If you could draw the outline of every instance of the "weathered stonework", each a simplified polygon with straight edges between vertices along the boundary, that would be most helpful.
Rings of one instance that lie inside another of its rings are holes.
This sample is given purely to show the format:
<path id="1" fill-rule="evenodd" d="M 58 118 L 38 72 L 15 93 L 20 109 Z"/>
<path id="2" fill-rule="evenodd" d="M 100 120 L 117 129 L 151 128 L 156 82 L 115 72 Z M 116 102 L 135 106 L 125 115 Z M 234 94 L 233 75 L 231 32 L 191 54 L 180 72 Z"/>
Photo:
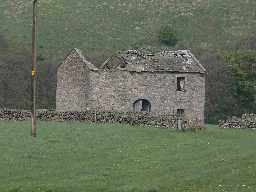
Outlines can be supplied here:
<path id="1" fill-rule="evenodd" d="M 58 80 L 57 85 L 56 102 L 56 107 L 57 111 L 84 111 L 89 110 L 106 111 L 129 112 L 137 110 L 135 102 L 145 100 L 151 104 L 145 108 L 142 103 L 140 107 L 149 110 L 152 115 L 176 114 L 178 111 L 184 111 L 183 115 L 187 121 L 198 121 L 202 126 L 204 121 L 205 85 L 205 70 L 188 50 L 175 52 L 167 51 L 161 52 L 154 54 L 147 54 L 135 50 L 131 50 L 109 59 L 103 64 L 101 68 L 97 68 L 83 57 L 80 50 L 74 49 L 59 68 L 57 76 Z M 182 90 L 177 90 L 178 76 L 185 80 L 182 85 Z"/>
<path id="2" fill-rule="evenodd" d="M 223 120 L 219 121 L 219 127 L 222 128 L 240 128 L 238 129 L 245 128 L 249 128 L 256 129 L 256 114 L 243 114 L 241 118 L 235 117 L 228 118 L 227 120 Z"/>

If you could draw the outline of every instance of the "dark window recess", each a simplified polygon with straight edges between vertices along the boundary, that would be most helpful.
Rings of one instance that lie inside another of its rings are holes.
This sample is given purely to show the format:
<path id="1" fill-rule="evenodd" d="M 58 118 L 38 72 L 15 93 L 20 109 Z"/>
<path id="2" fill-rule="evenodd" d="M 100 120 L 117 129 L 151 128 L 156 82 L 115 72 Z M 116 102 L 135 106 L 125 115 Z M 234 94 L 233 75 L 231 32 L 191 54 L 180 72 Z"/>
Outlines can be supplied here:
<path id="1" fill-rule="evenodd" d="M 136 101 L 135 101 L 133 105 L 134 112 L 150 112 L 151 110 L 151 106 L 150 102 L 144 99 L 140 99 Z"/>
<path id="2" fill-rule="evenodd" d="M 177 91 L 185 91 L 185 77 L 177 77 Z"/>
<path id="3" fill-rule="evenodd" d="M 177 116 L 180 117 L 184 117 L 184 111 L 185 113 L 184 109 L 177 109 Z"/>

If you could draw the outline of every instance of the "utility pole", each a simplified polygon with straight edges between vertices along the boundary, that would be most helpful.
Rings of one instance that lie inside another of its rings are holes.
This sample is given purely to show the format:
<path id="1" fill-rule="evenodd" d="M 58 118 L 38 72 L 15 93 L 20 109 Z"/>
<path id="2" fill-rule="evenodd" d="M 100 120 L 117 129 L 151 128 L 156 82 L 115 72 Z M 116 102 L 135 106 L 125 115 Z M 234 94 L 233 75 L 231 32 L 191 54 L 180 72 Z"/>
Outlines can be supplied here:
<path id="1" fill-rule="evenodd" d="M 36 119 L 36 89 L 37 71 L 37 0 L 33 0 L 33 17 L 32 36 L 32 66 L 31 87 L 32 91 L 31 89 L 31 116 L 32 124 L 31 135 L 32 137 L 36 137 L 36 130 L 37 126 Z"/>

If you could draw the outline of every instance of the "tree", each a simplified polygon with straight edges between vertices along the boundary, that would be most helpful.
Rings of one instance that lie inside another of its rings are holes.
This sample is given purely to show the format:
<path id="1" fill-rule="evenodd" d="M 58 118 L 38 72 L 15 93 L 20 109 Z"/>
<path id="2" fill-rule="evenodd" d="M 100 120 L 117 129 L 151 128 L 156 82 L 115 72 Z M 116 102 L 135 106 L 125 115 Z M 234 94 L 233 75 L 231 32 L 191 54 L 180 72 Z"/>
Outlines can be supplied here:
<path id="1" fill-rule="evenodd" d="M 176 35 L 176 31 L 174 29 L 171 25 L 167 25 L 162 27 L 161 26 L 159 37 L 160 43 L 161 43 L 165 45 L 173 47 L 177 44 L 178 40 Z"/>
<path id="2" fill-rule="evenodd" d="M 244 51 L 239 51 L 234 53 L 228 54 L 226 54 L 225 58 L 227 66 L 229 67 L 235 80 L 235 92 L 233 93 L 237 100 L 240 107 L 240 113 L 256 112 L 256 51 L 250 50 L 246 50 Z"/>
<path id="3" fill-rule="evenodd" d="M 206 94 L 205 113 L 206 121 L 210 123 L 216 123 L 218 120 L 225 119 L 230 116 L 237 115 L 238 106 L 236 104 L 236 99 L 233 94 L 234 84 L 234 80 L 229 69 L 225 64 L 224 58 L 221 54 L 214 51 L 203 52 L 200 57 L 200 61 L 205 67 L 207 72 L 206 77 Z"/>

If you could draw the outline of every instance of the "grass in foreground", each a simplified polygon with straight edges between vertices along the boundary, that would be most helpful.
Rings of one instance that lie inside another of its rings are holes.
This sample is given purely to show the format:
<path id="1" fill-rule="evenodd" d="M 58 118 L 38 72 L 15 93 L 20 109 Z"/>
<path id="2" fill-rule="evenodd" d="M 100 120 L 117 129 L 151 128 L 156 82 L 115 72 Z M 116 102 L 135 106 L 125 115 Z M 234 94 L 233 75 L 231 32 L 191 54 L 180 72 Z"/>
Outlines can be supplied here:
<path id="1" fill-rule="evenodd" d="M 251 130 L 224 130 L 211 127 L 205 131 L 197 132 L 178 132 L 174 130 L 137 127 L 131 127 L 127 125 L 103 125 L 74 122 L 55 123 L 51 122 L 40 122 L 37 139 L 30 138 L 30 122 L 15 122 L 1 121 L 0 126 L 0 192 L 59 192 L 106 191 L 111 192 L 115 191 L 126 192 L 165 192 L 169 191 L 178 192 L 221 192 L 225 191 L 236 192 L 256 192 L 256 155 L 255 151 L 256 141 L 256 132 Z"/>

